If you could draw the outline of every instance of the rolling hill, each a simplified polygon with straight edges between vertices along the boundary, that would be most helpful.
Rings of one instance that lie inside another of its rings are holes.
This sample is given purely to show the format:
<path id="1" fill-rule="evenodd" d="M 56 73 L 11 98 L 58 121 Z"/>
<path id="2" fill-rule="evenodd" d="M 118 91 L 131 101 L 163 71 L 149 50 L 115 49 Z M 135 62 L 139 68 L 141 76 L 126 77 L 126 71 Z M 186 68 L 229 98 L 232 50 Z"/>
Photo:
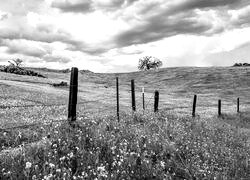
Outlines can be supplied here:
<path id="1" fill-rule="evenodd" d="M 70 180 L 77 173 L 81 179 L 82 172 L 87 172 L 87 176 L 92 179 L 97 176 L 94 172 L 101 173 L 100 167 L 106 169 L 109 174 L 116 174 L 114 179 L 119 179 L 120 173 L 125 169 L 125 177 L 130 176 L 132 172 L 136 172 L 133 177 L 144 177 L 151 180 L 155 176 L 161 179 L 165 176 L 181 179 L 220 179 L 224 177 L 230 179 L 244 178 L 249 179 L 250 175 L 249 167 L 250 125 L 250 68 L 216 67 L 207 68 L 187 67 L 183 68 L 167 68 L 154 71 L 111 74 L 105 73 L 94 73 L 86 71 L 79 73 L 77 121 L 78 126 L 73 128 L 67 124 L 68 87 L 54 87 L 53 83 L 59 83 L 63 81 L 69 83 L 70 73 L 40 69 L 36 71 L 49 78 L 43 78 L 19 75 L 0 72 L 0 144 L 0 168 L 4 173 L 0 174 L 0 178 L 12 177 L 18 179 L 31 176 L 44 177 L 53 172 L 55 177 L 61 177 L 66 174 Z M 120 100 L 121 120 L 117 123 L 116 114 L 116 94 L 115 79 L 118 75 L 120 86 Z M 136 89 L 136 101 L 137 113 L 131 113 L 131 100 L 130 79 L 135 79 Z M 152 114 L 154 91 L 160 91 L 160 112 Z M 192 105 L 192 99 L 194 94 L 198 95 L 196 119 L 191 117 Z M 145 88 L 146 111 L 142 111 L 141 87 Z M 222 110 L 223 116 L 217 117 L 217 107 L 218 99 L 222 99 Z M 240 113 L 236 113 L 236 97 L 240 97 Z M 71 173 L 72 168 L 75 168 L 75 174 Z M 48 171 L 44 171 L 44 167 L 48 167 Z M 12 128 L 20 125 L 24 126 L 17 128 Z M 57 168 L 61 168 L 60 173 Z"/>
<path id="2" fill-rule="evenodd" d="M 154 91 L 157 90 L 160 92 L 160 109 L 167 109 L 186 114 L 190 114 L 193 95 L 197 93 L 198 97 L 197 107 L 198 105 L 197 113 L 203 116 L 213 116 L 216 112 L 218 98 L 222 100 L 222 111 L 227 112 L 234 112 L 236 108 L 236 97 L 240 98 L 242 111 L 249 111 L 250 101 L 250 68 L 244 67 L 235 68 L 231 67 L 211 67 L 207 68 L 187 67 L 179 67 L 177 68 L 165 68 L 154 71 L 123 73 L 114 74 L 112 73 L 97 73 L 87 72 L 79 73 L 78 103 L 80 112 L 84 111 L 88 112 L 99 111 L 115 111 L 116 102 L 115 101 L 115 77 L 118 76 L 120 85 L 120 102 L 122 111 L 130 111 L 131 101 L 130 96 L 130 80 L 134 78 L 136 89 L 136 102 L 138 111 L 142 109 L 141 88 L 145 87 L 145 96 L 147 105 L 147 109 L 152 109 L 153 99 L 152 99 Z M 37 69 L 38 72 L 48 77 L 47 79 L 27 76 L 23 76 L 0 72 L 0 86 L 2 90 L 1 98 L 12 97 L 15 101 L 8 100 L 8 103 L 2 101 L 1 105 L 17 105 L 23 95 L 27 99 L 47 104 L 67 104 L 68 100 L 68 88 L 56 88 L 51 86 L 52 83 L 58 83 L 64 81 L 69 83 L 70 73 L 54 72 L 42 69 Z M 26 104 L 29 101 L 21 103 Z"/>

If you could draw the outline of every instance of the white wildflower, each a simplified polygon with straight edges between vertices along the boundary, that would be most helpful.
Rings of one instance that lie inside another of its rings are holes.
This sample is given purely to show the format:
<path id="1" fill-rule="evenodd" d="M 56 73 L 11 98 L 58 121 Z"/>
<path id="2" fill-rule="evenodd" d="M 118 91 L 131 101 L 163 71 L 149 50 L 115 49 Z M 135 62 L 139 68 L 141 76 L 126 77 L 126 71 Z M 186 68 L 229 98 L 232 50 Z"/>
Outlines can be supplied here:
<path id="1" fill-rule="evenodd" d="M 32 164 L 33 163 L 27 162 L 26 163 L 25 169 L 26 168 L 27 169 L 31 168 Z"/>

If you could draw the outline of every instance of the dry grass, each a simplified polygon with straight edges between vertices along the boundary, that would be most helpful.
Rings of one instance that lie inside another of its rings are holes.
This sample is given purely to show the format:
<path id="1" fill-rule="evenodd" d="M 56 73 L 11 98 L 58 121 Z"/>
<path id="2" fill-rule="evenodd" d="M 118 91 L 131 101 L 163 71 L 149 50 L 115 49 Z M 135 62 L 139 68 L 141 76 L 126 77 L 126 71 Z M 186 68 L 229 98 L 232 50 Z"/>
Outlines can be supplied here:
<path id="1" fill-rule="evenodd" d="M 250 68 L 193 68 L 173 68 L 161 69 L 157 71 L 139 72 L 119 74 L 103 74 L 91 73 L 79 74 L 78 113 L 80 127 L 79 131 L 73 130 L 65 124 L 61 124 L 41 127 L 34 127 L 4 131 L 0 131 L 1 153 L 9 152 L 8 148 L 13 148 L 14 152 L 21 148 L 25 155 L 17 153 L 0 164 L 0 178 L 15 177 L 19 174 L 21 178 L 31 178 L 34 174 L 38 180 L 52 174 L 59 180 L 66 173 L 69 179 L 73 177 L 71 160 L 77 156 L 79 160 L 86 163 L 79 165 L 75 177 L 80 179 L 87 174 L 89 179 L 98 178 L 102 175 L 108 179 L 122 178 L 132 173 L 130 169 L 125 168 L 128 164 L 146 178 L 170 179 L 192 178 L 200 179 L 223 178 L 232 179 L 240 177 L 246 180 L 249 176 L 250 114 L 249 110 L 250 100 Z M 28 108 L 19 107 L 15 108 L 0 109 L 0 128 L 9 127 L 36 122 L 50 122 L 54 120 L 66 120 L 68 97 L 68 89 L 51 87 L 50 83 L 69 82 L 70 73 L 42 72 L 48 79 L 0 73 L 0 106 L 56 104 L 64 104 L 64 106 L 54 106 L 48 107 L 36 106 Z M 115 96 L 115 79 L 118 75 L 120 82 L 120 97 L 122 122 L 118 124 L 114 116 L 116 108 Z M 56 156 L 53 147 L 48 146 L 40 148 L 26 145 L 21 146 L 48 138 L 58 144 L 62 154 Z M 136 99 L 138 115 L 131 117 L 130 79 L 135 79 L 136 85 Z M 160 90 L 160 106 L 161 112 L 157 116 L 151 114 L 153 105 L 152 99 L 154 90 Z M 143 137 L 147 138 L 148 151 L 151 151 L 150 158 L 141 155 L 142 147 L 132 151 L 131 147 L 136 147 L 136 143 L 144 142 Z M 111 151 L 113 147 L 122 150 L 124 154 L 116 152 L 115 155 L 120 155 L 119 159 L 114 158 L 113 155 L 108 154 L 106 159 L 95 161 L 103 155 L 101 149 L 106 148 Z M 194 94 L 198 94 L 197 111 L 197 117 L 192 120 L 191 115 L 192 98 Z M 142 113 L 141 87 L 145 87 L 146 111 Z M 217 118 L 217 99 L 222 99 L 222 106 L 223 118 Z M 110 163 L 110 157 L 112 162 L 121 163 L 121 170 L 116 165 L 114 170 L 106 170 L 109 166 L 104 163 Z M 241 99 L 241 114 L 236 114 L 236 97 Z M 91 148 L 86 147 L 86 137 L 92 138 L 90 144 Z M 139 154 L 136 159 L 133 154 L 129 157 L 124 155 L 131 152 Z M 165 148 L 169 143 L 175 144 L 175 148 Z M 64 155 L 68 160 L 60 164 L 60 160 Z M 24 168 L 27 161 L 32 164 L 31 168 Z M 123 149 L 125 139 L 130 148 Z M 74 150 L 75 145 L 80 149 L 75 155 Z M 62 138 L 65 142 L 65 146 L 57 140 Z M 148 164 L 139 163 L 138 156 L 142 162 L 150 162 Z M 80 134 L 84 139 L 76 140 Z M 126 171 L 124 176 L 117 172 Z M 171 158 L 166 154 L 166 150 L 171 154 Z M 87 155 L 91 157 L 88 160 L 84 159 Z M 135 173 L 130 179 L 136 178 Z M 161 154 L 156 157 L 152 154 Z M 209 157 L 204 157 L 208 153 Z M 50 163 L 55 166 L 50 167 Z M 39 160 L 40 156 L 44 158 Z M 120 162 L 120 158 L 124 159 Z"/>

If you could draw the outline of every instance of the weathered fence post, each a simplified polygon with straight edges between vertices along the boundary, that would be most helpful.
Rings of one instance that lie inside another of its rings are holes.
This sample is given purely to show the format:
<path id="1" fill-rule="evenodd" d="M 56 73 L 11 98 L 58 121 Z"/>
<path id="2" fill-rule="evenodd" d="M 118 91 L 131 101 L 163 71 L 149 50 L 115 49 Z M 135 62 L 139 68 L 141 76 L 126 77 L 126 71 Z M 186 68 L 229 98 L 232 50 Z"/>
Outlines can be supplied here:
<path id="1" fill-rule="evenodd" d="M 132 110 L 135 111 L 136 111 L 136 107 L 135 98 L 135 89 L 134 80 L 131 80 L 131 90 L 132 104 Z"/>
<path id="2" fill-rule="evenodd" d="M 142 87 L 142 100 L 143 106 L 143 110 L 145 110 L 145 100 L 144 87 Z"/>
<path id="3" fill-rule="evenodd" d="M 78 69 L 76 67 L 72 67 L 71 72 L 70 87 L 69 96 L 68 113 L 68 120 L 70 124 L 71 122 L 76 120 L 76 111 L 77 99 L 78 83 Z"/>
<path id="4" fill-rule="evenodd" d="M 241 112 L 240 111 L 240 100 L 241 99 L 237 98 L 237 113 Z"/>
<path id="5" fill-rule="evenodd" d="M 154 112 L 158 112 L 159 98 L 159 92 L 157 91 L 155 91 L 154 102 Z"/>
<path id="6" fill-rule="evenodd" d="M 197 96 L 198 95 L 194 95 L 193 104 L 192 116 L 195 117 L 196 108 Z"/>
<path id="7" fill-rule="evenodd" d="M 120 119 L 119 114 L 119 80 L 117 76 L 116 78 L 116 92 L 117 106 L 117 115 L 118 123 Z"/>
<path id="8" fill-rule="evenodd" d="M 218 116 L 221 116 L 221 100 L 218 100 Z"/>

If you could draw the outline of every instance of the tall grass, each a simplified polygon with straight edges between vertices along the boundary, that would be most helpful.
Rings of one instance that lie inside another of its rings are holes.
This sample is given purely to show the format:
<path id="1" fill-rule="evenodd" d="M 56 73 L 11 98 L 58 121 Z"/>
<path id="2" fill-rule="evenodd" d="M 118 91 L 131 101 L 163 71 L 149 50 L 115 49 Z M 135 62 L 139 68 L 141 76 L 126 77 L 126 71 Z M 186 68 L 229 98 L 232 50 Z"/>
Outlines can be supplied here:
<path id="1" fill-rule="evenodd" d="M 74 129 L 67 124 L 58 124 L 50 128 L 46 127 L 39 131 L 39 137 L 43 136 L 43 141 L 36 145 L 21 145 L 18 152 L 12 153 L 5 146 L 0 153 L 0 179 L 250 179 L 250 148 L 248 136 L 232 126 L 221 123 L 221 120 L 216 118 L 204 119 L 185 117 L 179 117 L 175 115 L 163 112 L 155 114 L 150 113 L 127 115 L 126 114 L 121 117 L 120 123 L 117 122 L 116 117 L 110 116 L 92 118 L 80 117 Z M 15 143 L 15 137 L 11 131 L 7 132 L 0 132 L 0 142 L 10 142 L 5 145 L 7 146 Z M 22 131 L 19 136 L 29 136 Z M 34 136 L 30 134 L 31 139 Z"/>

